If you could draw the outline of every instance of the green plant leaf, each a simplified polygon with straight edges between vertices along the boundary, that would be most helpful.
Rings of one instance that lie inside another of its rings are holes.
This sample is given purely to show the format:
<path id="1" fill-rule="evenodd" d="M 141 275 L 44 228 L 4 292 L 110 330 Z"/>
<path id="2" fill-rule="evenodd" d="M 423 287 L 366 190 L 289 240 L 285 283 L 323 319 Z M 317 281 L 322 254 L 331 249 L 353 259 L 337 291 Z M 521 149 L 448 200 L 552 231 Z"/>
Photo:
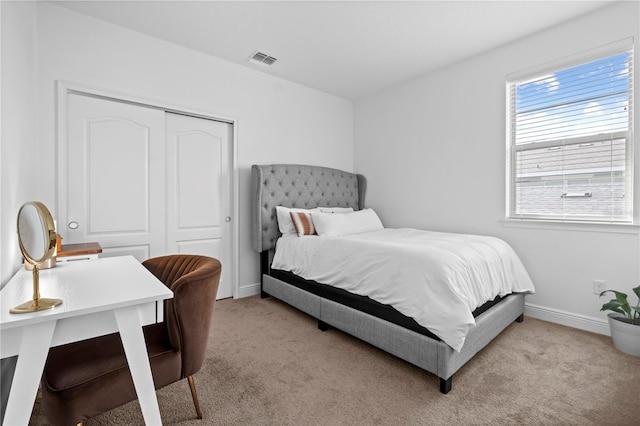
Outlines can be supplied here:
<path id="1" fill-rule="evenodd" d="M 621 302 L 626 303 L 627 301 L 627 294 L 613 290 L 606 290 L 600 293 L 600 297 L 609 292 L 611 292 L 615 294 L 616 298 L 616 300 L 619 300 Z"/>
<path id="2" fill-rule="evenodd" d="M 632 289 L 640 301 L 640 286 L 637 287 Z"/>
<path id="3" fill-rule="evenodd" d="M 602 309 L 610 309 L 616 311 L 614 312 L 619 312 L 624 313 L 626 318 L 631 318 L 631 309 L 628 303 L 627 298 L 627 294 L 613 290 L 606 290 L 600 294 L 602 295 L 608 292 L 611 292 L 615 294 L 616 298 L 611 300 L 608 304 L 604 305 Z M 615 310 L 610 307 L 605 308 L 605 306 L 615 306 L 620 310 Z"/>
<path id="4" fill-rule="evenodd" d="M 615 299 L 612 299 L 604 305 L 602 306 L 613 306 L 620 307 L 625 304 Z"/>
<path id="5" fill-rule="evenodd" d="M 622 314 L 626 317 L 626 313 L 622 308 L 621 310 L 621 305 L 619 301 L 618 303 L 615 299 L 611 301 L 602 305 L 601 311 L 608 310 L 609 310 Z"/>

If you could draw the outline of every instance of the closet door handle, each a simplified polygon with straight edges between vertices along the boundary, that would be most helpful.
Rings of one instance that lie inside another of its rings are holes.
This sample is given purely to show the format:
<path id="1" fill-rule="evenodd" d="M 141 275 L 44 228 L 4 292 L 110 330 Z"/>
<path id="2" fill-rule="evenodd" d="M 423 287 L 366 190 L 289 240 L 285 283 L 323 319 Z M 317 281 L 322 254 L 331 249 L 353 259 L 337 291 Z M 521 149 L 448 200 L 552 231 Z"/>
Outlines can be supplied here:
<path id="1" fill-rule="evenodd" d="M 68 223 L 68 228 L 72 230 L 74 230 L 79 228 L 79 226 L 78 222 L 74 221 L 72 221 Z"/>

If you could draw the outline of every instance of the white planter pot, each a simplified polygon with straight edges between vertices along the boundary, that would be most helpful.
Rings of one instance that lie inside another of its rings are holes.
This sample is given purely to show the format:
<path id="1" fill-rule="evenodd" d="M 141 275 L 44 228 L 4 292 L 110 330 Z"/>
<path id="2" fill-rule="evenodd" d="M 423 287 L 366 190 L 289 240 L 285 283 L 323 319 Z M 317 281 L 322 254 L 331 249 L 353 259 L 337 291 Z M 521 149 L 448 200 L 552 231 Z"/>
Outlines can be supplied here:
<path id="1" fill-rule="evenodd" d="M 610 327 L 612 339 L 615 347 L 621 351 L 631 355 L 640 356 L 640 325 L 635 325 L 614 319 L 617 317 L 622 317 L 622 315 L 615 313 L 608 313 L 608 320 Z"/>

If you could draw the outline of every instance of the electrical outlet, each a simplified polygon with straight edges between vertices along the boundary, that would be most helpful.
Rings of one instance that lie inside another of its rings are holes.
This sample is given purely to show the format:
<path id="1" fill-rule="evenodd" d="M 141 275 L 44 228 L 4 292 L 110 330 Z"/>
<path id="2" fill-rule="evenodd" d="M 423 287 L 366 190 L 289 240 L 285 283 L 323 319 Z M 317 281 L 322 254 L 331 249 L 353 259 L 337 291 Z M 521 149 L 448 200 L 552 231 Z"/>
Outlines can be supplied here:
<path id="1" fill-rule="evenodd" d="M 593 294 L 598 295 L 602 292 L 606 290 L 606 281 L 597 279 L 593 279 Z"/>

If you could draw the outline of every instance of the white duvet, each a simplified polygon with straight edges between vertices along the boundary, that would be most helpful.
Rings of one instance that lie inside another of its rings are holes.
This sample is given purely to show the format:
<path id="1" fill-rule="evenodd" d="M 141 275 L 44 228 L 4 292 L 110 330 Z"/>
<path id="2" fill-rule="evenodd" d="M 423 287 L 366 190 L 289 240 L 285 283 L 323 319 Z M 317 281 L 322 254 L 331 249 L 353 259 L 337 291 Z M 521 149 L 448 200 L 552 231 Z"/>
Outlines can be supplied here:
<path id="1" fill-rule="evenodd" d="M 272 268 L 289 271 L 306 279 L 338 287 L 356 294 L 367 296 L 381 303 L 390 305 L 403 314 L 411 317 L 457 351 L 461 350 L 468 332 L 476 324 L 472 312 L 487 301 L 514 292 L 534 293 L 534 286 L 520 259 L 506 242 L 494 237 L 445 233 L 408 229 L 387 229 L 338 237 L 285 235 L 278 240 Z"/>

